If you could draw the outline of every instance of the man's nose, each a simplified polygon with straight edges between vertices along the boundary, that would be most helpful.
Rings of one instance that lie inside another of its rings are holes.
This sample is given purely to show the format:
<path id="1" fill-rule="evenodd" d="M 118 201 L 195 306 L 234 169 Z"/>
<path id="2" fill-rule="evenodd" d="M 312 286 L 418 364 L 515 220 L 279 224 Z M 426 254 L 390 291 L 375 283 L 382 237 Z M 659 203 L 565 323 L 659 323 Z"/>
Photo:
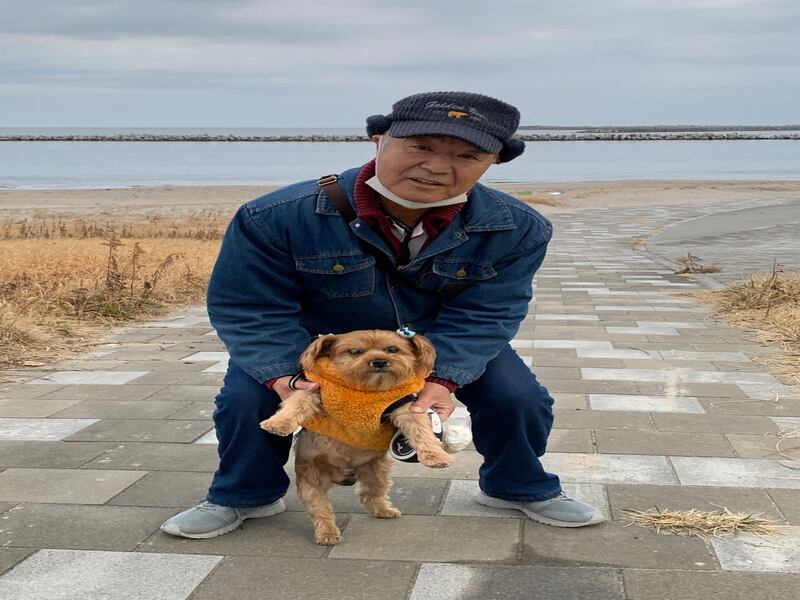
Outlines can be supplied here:
<path id="1" fill-rule="evenodd" d="M 445 174 L 449 173 L 452 167 L 452 159 L 448 156 L 443 154 L 433 153 L 426 157 L 425 161 L 421 165 L 422 168 L 432 174 Z"/>
<path id="2" fill-rule="evenodd" d="M 369 362 L 371 367 L 378 368 L 382 368 L 386 367 L 390 364 L 388 360 L 384 359 L 374 359 Z"/>

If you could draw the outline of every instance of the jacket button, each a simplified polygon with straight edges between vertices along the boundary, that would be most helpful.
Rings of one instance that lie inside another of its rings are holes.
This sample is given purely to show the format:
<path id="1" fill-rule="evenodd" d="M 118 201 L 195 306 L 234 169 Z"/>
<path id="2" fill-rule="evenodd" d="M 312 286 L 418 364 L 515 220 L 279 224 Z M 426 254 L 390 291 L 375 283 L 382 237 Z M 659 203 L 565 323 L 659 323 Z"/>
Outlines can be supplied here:
<path id="1" fill-rule="evenodd" d="M 336 273 L 341 273 L 345 270 L 344 266 L 338 263 L 333 266 L 332 270 Z"/>
<path id="2" fill-rule="evenodd" d="M 460 278 L 466 277 L 467 273 L 463 268 L 456 271 L 455 275 Z"/>

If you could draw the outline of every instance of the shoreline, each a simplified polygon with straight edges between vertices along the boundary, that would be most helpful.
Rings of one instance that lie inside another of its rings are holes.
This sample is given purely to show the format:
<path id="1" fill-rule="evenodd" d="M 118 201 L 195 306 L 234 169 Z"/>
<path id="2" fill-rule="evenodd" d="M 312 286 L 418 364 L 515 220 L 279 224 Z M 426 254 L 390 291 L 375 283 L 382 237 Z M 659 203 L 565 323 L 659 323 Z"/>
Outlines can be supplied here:
<path id="1" fill-rule="evenodd" d="M 34 218 L 59 216 L 75 218 L 89 216 L 100 219 L 113 218 L 135 221 L 145 217 L 178 218 L 202 211 L 233 212 L 240 204 L 284 186 L 161 186 L 157 187 L 0 189 L 0 220 L 29 217 Z M 488 187 L 515 194 L 544 214 L 593 208 L 690 204 L 694 202 L 723 202 L 746 199 L 760 198 L 766 203 L 800 199 L 800 180 L 611 180 L 595 181 L 505 183 L 486 183 Z"/>

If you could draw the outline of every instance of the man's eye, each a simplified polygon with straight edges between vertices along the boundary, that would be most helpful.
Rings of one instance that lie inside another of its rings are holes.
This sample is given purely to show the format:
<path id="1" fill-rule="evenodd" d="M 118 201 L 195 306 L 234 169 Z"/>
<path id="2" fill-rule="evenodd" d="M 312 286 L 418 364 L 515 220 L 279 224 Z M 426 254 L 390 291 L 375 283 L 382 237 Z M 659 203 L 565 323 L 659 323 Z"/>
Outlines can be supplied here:
<path id="1" fill-rule="evenodd" d="M 463 158 L 470 160 L 476 161 L 480 160 L 478 156 L 471 154 L 465 154 L 460 156 Z"/>
<path id="2" fill-rule="evenodd" d="M 363 350 L 354 348 L 353 349 L 349 349 L 348 352 L 351 355 L 355 356 L 363 353 Z"/>
<path id="3" fill-rule="evenodd" d="M 399 352 L 399 350 L 397 347 L 391 346 L 386 348 L 385 349 L 386 352 L 391 354 Z"/>

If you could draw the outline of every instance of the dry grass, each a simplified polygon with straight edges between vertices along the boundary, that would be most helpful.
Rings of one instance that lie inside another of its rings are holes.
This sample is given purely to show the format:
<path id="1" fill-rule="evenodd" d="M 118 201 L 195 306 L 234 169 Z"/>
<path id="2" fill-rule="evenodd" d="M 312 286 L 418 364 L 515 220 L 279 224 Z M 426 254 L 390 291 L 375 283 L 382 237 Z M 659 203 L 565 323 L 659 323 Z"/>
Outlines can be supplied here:
<path id="1" fill-rule="evenodd" d="M 700 298 L 712 302 L 717 314 L 730 323 L 754 330 L 760 342 L 779 346 L 783 351 L 781 355 L 771 356 L 761 361 L 776 372 L 785 375 L 800 385 L 800 273 L 786 274 L 776 263 L 772 273 L 755 275 L 748 280 L 732 284 L 723 289 L 698 295 Z"/>
<path id="2" fill-rule="evenodd" d="M 763 519 L 758 515 L 737 513 L 733 513 L 726 508 L 719 511 L 700 511 L 693 509 L 687 511 L 669 510 L 663 510 L 655 507 L 645 511 L 626 510 L 632 523 L 643 527 L 655 528 L 658 533 L 665 532 L 678 535 L 689 536 L 696 536 L 701 538 L 730 536 L 739 533 L 747 533 L 761 536 L 783 534 L 782 528 L 772 521 Z"/>
<path id="3" fill-rule="evenodd" d="M 557 197 L 534 196 L 531 191 L 516 191 L 515 193 L 520 200 L 527 203 L 535 205 L 559 206 L 563 203 L 557 199 Z"/>
<path id="4" fill-rule="evenodd" d="M 713 273 L 720 272 L 721 268 L 717 266 L 706 266 L 702 264 L 702 259 L 688 252 L 686 257 L 680 257 L 674 260 L 677 263 L 683 265 L 682 268 L 674 271 L 675 274 L 694 274 Z"/>
<path id="5" fill-rule="evenodd" d="M 224 224 L 217 216 L 199 215 L 186 220 L 166 222 L 154 219 L 139 223 L 94 222 L 87 220 L 33 220 L 0 223 L 0 367 L 32 365 L 59 359 L 96 341 L 97 337 L 114 325 L 161 314 L 172 308 L 203 301 L 208 277 L 217 253 Z"/>

